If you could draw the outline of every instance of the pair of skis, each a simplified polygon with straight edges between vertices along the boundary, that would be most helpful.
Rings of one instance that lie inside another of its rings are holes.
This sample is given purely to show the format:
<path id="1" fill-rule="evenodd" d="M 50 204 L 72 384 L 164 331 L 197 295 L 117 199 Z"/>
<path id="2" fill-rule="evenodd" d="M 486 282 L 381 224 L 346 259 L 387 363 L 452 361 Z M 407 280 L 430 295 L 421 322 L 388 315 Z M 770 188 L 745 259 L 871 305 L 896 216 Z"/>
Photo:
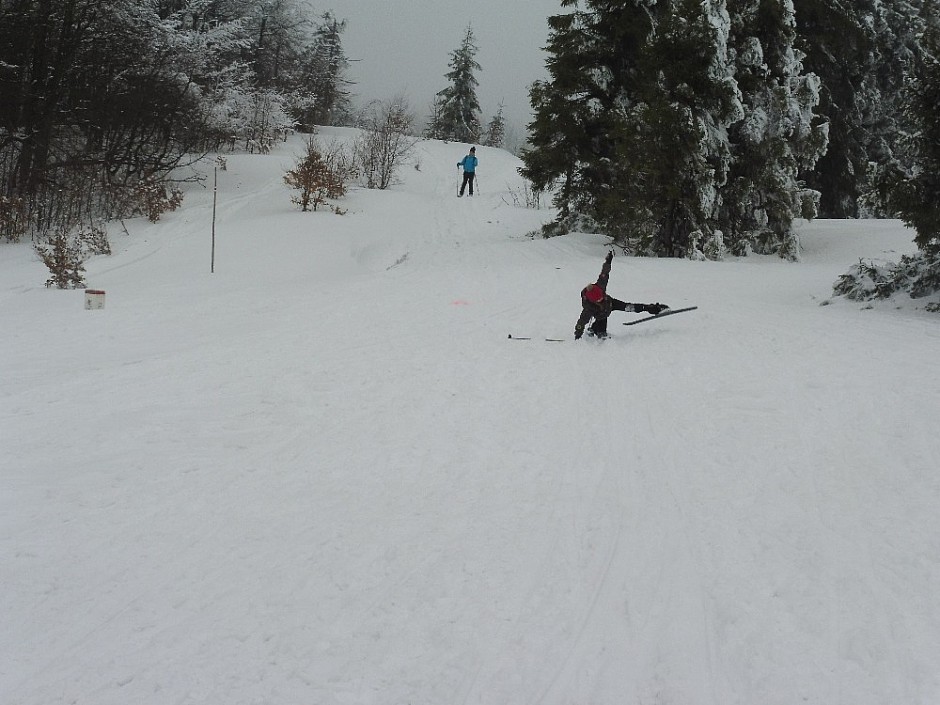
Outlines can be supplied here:
<path id="1" fill-rule="evenodd" d="M 699 307 L 696 306 L 677 309 L 668 309 L 658 314 L 649 316 L 635 320 L 624 322 L 623 325 L 634 325 L 646 322 L 668 316 L 695 310 Z M 514 340 L 532 340 L 532 336 L 516 336 L 509 334 L 508 338 Z M 548 342 L 563 342 L 565 339 L 557 338 L 543 338 Z"/>

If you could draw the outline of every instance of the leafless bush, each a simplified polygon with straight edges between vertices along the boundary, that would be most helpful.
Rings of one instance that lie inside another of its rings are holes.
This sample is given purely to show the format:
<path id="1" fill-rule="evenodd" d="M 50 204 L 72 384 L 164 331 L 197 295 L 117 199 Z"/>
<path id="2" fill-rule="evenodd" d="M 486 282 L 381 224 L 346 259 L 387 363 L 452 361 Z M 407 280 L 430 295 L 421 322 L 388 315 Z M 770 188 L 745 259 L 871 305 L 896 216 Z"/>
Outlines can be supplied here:
<path id="1" fill-rule="evenodd" d="M 0 196 L 0 238 L 13 242 L 19 242 L 29 230 L 29 218 L 25 200 L 21 198 Z"/>
<path id="2" fill-rule="evenodd" d="M 523 207 L 531 209 L 540 209 L 542 206 L 542 197 L 544 192 L 533 187 L 530 181 L 525 181 L 520 191 L 511 187 L 507 187 L 511 203 L 504 198 L 502 199 L 508 205 L 512 205 L 516 207 Z"/>
<path id="3" fill-rule="evenodd" d="M 135 202 L 135 209 L 143 213 L 151 222 L 156 223 L 165 212 L 176 210 L 182 204 L 183 194 L 180 189 L 169 186 L 167 182 L 155 176 L 148 176 L 138 181 L 133 188 L 133 198 Z"/>
<path id="4" fill-rule="evenodd" d="M 364 114 L 359 138 L 355 141 L 354 152 L 360 175 L 364 185 L 372 189 L 387 189 L 395 179 L 397 171 L 404 161 L 409 157 L 418 141 L 413 135 L 414 116 L 405 97 L 401 94 L 389 100 L 371 104 Z"/>

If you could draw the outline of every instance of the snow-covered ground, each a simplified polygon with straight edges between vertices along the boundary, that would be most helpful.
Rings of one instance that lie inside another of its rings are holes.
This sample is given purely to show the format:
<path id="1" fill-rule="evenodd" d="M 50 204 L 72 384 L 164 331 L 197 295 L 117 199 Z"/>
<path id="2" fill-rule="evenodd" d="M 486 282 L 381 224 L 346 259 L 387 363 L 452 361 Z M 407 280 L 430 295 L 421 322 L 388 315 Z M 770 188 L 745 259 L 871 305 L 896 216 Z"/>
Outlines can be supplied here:
<path id="1" fill-rule="evenodd" d="M 456 199 L 461 145 L 422 142 L 400 185 L 385 193 L 355 188 L 343 202 L 349 214 L 300 213 L 281 178 L 301 149 L 299 137 L 266 156 L 232 156 L 219 176 L 216 271 L 210 275 L 211 183 L 190 188 L 183 208 L 155 225 L 137 219 L 112 235 L 114 254 L 88 262 L 87 285 L 107 291 L 104 310 L 85 311 L 83 291 L 46 290 L 44 268 L 27 244 L 0 246 L 0 702 L 9 705 L 412 705 L 473 704 L 618 705 L 929 705 L 940 702 L 940 319 L 908 299 L 868 306 L 831 297 L 831 284 L 860 257 L 894 260 L 913 249 L 913 234 L 896 222 L 816 222 L 803 225 L 804 261 L 798 265 L 760 256 L 717 263 L 615 257 L 609 292 L 623 300 L 699 306 L 699 311 L 625 328 L 634 314 L 614 314 L 611 341 L 571 340 L 582 286 L 596 278 L 606 249 L 603 237 L 583 235 L 545 240 L 525 237 L 553 212 L 512 206 L 518 160 L 502 151 L 480 148 L 480 194 Z"/>

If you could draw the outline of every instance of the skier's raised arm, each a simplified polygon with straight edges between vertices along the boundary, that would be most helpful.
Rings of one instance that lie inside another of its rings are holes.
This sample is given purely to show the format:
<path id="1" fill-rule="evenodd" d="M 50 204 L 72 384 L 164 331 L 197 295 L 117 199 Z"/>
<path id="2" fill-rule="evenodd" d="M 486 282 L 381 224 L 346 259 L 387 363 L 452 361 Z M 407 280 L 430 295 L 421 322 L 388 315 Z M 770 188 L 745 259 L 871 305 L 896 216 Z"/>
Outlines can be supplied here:
<path id="1" fill-rule="evenodd" d="M 611 250 L 607 254 L 604 261 L 601 272 L 596 283 L 596 285 L 601 287 L 606 290 L 611 269 L 612 259 L 615 253 Z"/>

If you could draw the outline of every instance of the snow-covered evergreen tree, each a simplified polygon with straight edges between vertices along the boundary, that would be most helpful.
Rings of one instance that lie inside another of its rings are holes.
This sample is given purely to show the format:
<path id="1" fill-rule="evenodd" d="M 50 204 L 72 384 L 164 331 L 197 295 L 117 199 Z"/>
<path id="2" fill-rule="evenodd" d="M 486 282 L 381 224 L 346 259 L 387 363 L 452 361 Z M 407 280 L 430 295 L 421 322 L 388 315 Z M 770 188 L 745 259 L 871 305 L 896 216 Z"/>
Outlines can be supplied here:
<path id="1" fill-rule="evenodd" d="M 619 151 L 625 174 L 623 221 L 619 228 L 640 235 L 639 247 L 661 256 L 692 256 L 698 242 L 712 237 L 715 229 L 714 215 L 720 191 L 726 183 L 731 160 L 727 128 L 742 117 L 741 99 L 727 58 L 730 23 L 724 0 L 676 0 L 658 5 L 662 13 L 656 31 L 643 58 L 643 76 L 656 76 L 656 81 L 642 80 L 635 94 L 623 96 L 630 106 L 627 112 L 627 138 Z"/>
<path id="2" fill-rule="evenodd" d="M 503 147 L 506 127 L 503 115 L 504 106 L 502 102 L 498 106 L 497 112 L 489 122 L 481 143 L 485 146 L 495 147 L 499 148 Z"/>
<path id="3" fill-rule="evenodd" d="M 345 75 L 348 63 L 342 44 L 342 34 L 346 27 L 346 22 L 337 20 L 331 11 L 323 14 L 322 21 L 315 34 L 314 42 L 312 71 L 315 76 L 313 83 L 315 102 L 315 124 L 328 125 L 337 124 L 338 119 L 348 114 L 349 108 L 350 84 Z"/>
<path id="4" fill-rule="evenodd" d="M 910 131 L 914 128 L 905 109 L 905 85 L 911 77 L 918 74 L 925 58 L 921 40 L 928 15 L 921 0 L 882 0 L 877 7 L 878 13 L 872 20 L 875 51 L 880 58 L 874 68 L 874 88 L 877 92 L 877 100 L 872 101 L 864 115 L 867 133 L 866 148 L 868 167 L 858 181 L 858 215 L 863 216 L 896 216 L 878 197 L 882 175 L 896 168 L 909 173 L 914 167 L 917 155 L 911 151 Z"/>
<path id="5" fill-rule="evenodd" d="M 820 104 L 817 111 L 828 122 L 829 142 L 827 149 L 814 168 L 802 173 L 807 185 L 821 192 L 820 214 L 826 217 L 856 217 L 865 213 L 860 207 L 860 200 L 870 189 L 871 165 L 876 175 L 883 165 L 895 159 L 903 159 L 898 140 L 902 134 L 900 92 L 905 72 L 920 59 L 916 37 L 923 27 L 922 0 L 856 0 L 850 4 L 826 0 L 792 0 L 795 8 L 799 47 L 805 54 L 804 67 L 821 78 Z"/>
<path id="6" fill-rule="evenodd" d="M 886 264 L 862 261 L 852 266 L 834 285 L 834 293 L 858 300 L 886 298 L 903 291 L 915 299 L 940 291 L 940 15 L 937 0 L 927 0 L 921 9 L 922 35 L 916 38 L 915 56 L 907 64 L 906 84 L 901 94 L 902 122 L 906 130 L 896 146 L 903 157 L 893 159 L 877 172 L 878 201 L 916 230 L 915 242 L 921 250 L 913 255 L 905 255 L 899 262 Z M 926 305 L 926 309 L 940 312 L 940 305 L 934 302 Z"/>
<path id="7" fill-rule="evenodd" d="M 552 81 L 534 85 L 531 95 L 536 117 L 530 128 L 532 148 L 523 154 L 523 174 L 541 190 L 560 180 L 555 202 L 561 212 L 558 224 L 547 232 L 558 232 L 591 221 L 616 240 L 652 254 L 683 257 L 692 254 L 696 241 L 712 237 L 718 194 L 726 179 L 730 158 L 728 126 L 743 116 L 740 100 L 726 56 L 730 24 L 724 0 L 630 0 L 616 3 L 587 0 L 585 9 L 550 18 L 549 69 Z"/>
<path id="8" fill-rule="evenodd" d="M 889 200 L 895 210 L 917 233 L 916 242 L 922 249 L 940 254 L 940 20 L 935 15 L 924 33 L 921 45 L 923 56 L 911 75 L 904 93 L 905 99 L 904 111 L 908 122 L 914 129 L 910 136 L 909 152 L 912 157 L 911 168 L 904 173 L 897 169 L 895 179 L 890 189 Z M 936 10 L 936 3 L 931 3 L 932 9 Z"/>
<path id="9" fill-rule="evenodd" d="M 530 146 L 521 150 L 522 166 L 519 171 L 538 191 L 543 192 L 555 187 L 553 204 L 558 211 L 558 224 L 564 223 L 571 215 L 575 197 L 574 177 L 579 155 L 583 150 L 579 137 L 586 134 L 587 121 L 582 86 L 587 83 L 585 73 L 581 71 L 578 59 L 586 53 L 586 48 L 581 40 L 584 35 L 577 32 L 584 16 L 577 11 L 548 17 L 548 24 L 551 30 L 545 50 L 548 54 L 546 65 L 550 78 L 546 81 L 536 81 L 530 86 L 529 97 L 534 115 L 533 121 L 527 125 Z"/>
<path id="10" fill-rule="evenodd" d="M 819 160 L 814 169 L 806 171 L 803 176 L 808 186 L 820 192 L 820 214 L 826 217 L 852 217 L 857 214 L 858 182 L 866 170 L 868 160 L 866 144 L 868 140 L 865 115 L 871 114 L 878 96 L 873 84 L 876 58 L 872 28 L 864 19 L 875 17 L 877 0 L 857 0 L 851 3 L 834 3 L 829 0 L 793 0 L 798 31 L 798 45 L 805 55 L 804 64 L 807 70 L 819 76 L 822 83 L 818 111 L 828 123 L 829 141 L 826 152 Z"/>
<path id="11" fill-rule="evenodd" d="M 346 20 L 340 21 L 330 12 L 325 12 L 295 64 L 290 69 L 290 80 L 285 86 L 287 96 L 300 129 L 311 130 L 318 125 L 335 125 L 347 122 L 350 110 L 350 88 L 352 84 L 346 77 L 348 62 L 342 42 L 342 35 L 346 28 Z"/>
<path id="12" fill-rule="evenodd" d="M 732 161 L 727 183 L 722 191 L 717 221 L 726 245 L 733 253 L 742 254 L 749 248 L 762 253 L 779 253 L 794 259 L 799 248 L 790 226 L 795 216 L 814 217 L 818 193 L 803 189 L 798 180 L 799 172 L 813 167 L 826 145 L 826 128 L 813 112 L 819 101 L 819 79 L 803 72 L 802 55 L 794 46 L 796 36 L 794 12 L 790 0 L 743 0 L 735 4 L 731 16 L 731 41 L 735 80 L 742 95 L 744 118 L 729 127 Z"/>
<path id="13" fill-rule="evenodd" d="M 535 119 L 528 125 L 530 146 L 522 150 L 523 167 L 519 170 L 539 192 L 554 189 L 553 205 L 558 209 L 558 220 L 544 229 L 547 235 L 563 233 L 576 228 L 597 227 L 593 217 L 602 215 L 599 203 L 604 191 L 614 194 L 617 166 L 613 162 L 624 121 L 622 93 L 634 90 L 641 77 L 640 65 L 641 55 L 653 32 L 655 0 L 632 0 L 610 3 L 588 2 L 585 9 L 579 9 L 577 0 L 562 0 L 562 6 L 575 9 L 548 18 L 550 33 L 546 49 L 549 80 L 535 82 L 529 91 Z"/>
<path id="14" fill-rule="evenodd" d="M 468 26 L 463 40 L 459 48 L 453 52 L 449 65 L 451 69 L 445 76 L 451 83 L 448 87 L 437 93 L 435 112 L 427 132 L 428 136 L 436 139 L 449 140 L 472 143 L 479 140 L 481 129 L 480 107 L 476 94 L 478 82 L 474 73 L 482 68 L 474 58 L 478 50 L 474 42 L 472 27 Z"/>
<path id="15" fill-rule="evenodd" d="M 739 0 L 729 13 L 725 0 L 585 0 L 583 8 L 550 19 L 549 60 L 550 81 L 535 84 L 530 93 L 535 114 L 522 172 L 539 190 L 555 185 L 559 220 L 545 231 L 550 234 L 578 227 L 594 227 L 641 251 L 668 256 L 701 256 L 730 249 L 741 254 L 750 249 L 796 257 L 798 246 L 790 225 L 796 215 L 814 216 L 816 194 L 801 187 L 798 172 L 812 168 L 826 144 L 826 128 L 813 111 L 818 102 L 819 80 L 804 72 L 796 42 L 792 0 Z M 563 5 L 580 8 L 582 4 L 569 0 Z"/>

